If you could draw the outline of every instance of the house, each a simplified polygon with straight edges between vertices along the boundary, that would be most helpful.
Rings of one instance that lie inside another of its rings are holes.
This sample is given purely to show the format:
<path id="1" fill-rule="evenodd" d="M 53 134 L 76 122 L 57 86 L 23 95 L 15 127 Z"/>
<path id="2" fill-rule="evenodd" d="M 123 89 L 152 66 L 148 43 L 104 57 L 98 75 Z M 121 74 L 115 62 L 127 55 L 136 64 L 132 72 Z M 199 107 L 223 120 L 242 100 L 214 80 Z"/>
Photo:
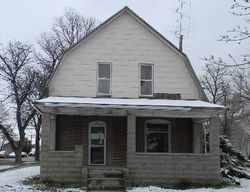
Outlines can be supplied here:
<path id="1" fill-rule="evenodd" d="M 180 51 L 172 44 L 127 7 L 125 7 L 106 21 L 75 45 L 65 52 L 53 73 L 47 85 L 49 97 L 34 102 L 36 108 L 43 114 L 41 157 L 41 179 L 59 182 L 80 182 L 87 185 L 89 189 L 120 189 L 125 186 L 146 185 L 172 186 L 182 182 L 215 183 L 219 182 L 220 165 L 219 160 L 219 128 L 218 113 L 222 110 L 223 106 L 207 103 L 206 97 L 186 55 Z M 201 124 L 209 120 L 209 152 L 204 153 L 203 146 L 203 129 Z"/>
<path id="2" fill-rule="evenodd" d="M 7 142 L 3 144 L 0 151 L 5 151 L 9 153 L 13 152 L 13 151 L 9 142 Z"/>

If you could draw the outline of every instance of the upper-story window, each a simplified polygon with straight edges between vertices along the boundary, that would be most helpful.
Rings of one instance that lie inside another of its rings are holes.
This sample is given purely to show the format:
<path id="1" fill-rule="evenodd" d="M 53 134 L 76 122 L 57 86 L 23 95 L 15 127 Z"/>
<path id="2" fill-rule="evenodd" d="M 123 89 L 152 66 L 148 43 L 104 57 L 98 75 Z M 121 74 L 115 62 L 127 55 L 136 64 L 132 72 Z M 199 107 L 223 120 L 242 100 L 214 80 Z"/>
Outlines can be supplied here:
<path id="1" fill-rule="evenodd" d="M 97 81 L 97 94 L 100 95 L 111 95 L 111 63 L 98 63 Z"/>
<path id="2" fill-rule="evenodd" d="M 153 64 L 140 64 L 140 95 L 143 96 L 153 96 Z"/>

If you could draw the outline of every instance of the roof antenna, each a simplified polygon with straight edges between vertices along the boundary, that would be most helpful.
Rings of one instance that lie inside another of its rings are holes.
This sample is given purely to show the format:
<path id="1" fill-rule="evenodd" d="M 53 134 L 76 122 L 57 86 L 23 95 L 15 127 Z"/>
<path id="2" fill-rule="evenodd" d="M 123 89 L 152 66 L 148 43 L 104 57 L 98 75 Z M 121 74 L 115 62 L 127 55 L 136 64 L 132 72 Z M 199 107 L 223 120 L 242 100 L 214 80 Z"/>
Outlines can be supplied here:
<path id="1" fill-rule="evenodd" d="M 182 51 L 183 51 L 183 40 L 185 37 L 186 39 L 189 34 L 190 28 L 190 22 L 191 14 L 190 16 L 191 4 L 191 0 L 178 0 L 179 4 L 179 5 L 175 12 L 176 12 L 177 16 L 177 21 L 176 19 L 177 24 L 176 28 L 175 33 L 176 34 L 178 39 L 179 39 L 179 50 Z"/>

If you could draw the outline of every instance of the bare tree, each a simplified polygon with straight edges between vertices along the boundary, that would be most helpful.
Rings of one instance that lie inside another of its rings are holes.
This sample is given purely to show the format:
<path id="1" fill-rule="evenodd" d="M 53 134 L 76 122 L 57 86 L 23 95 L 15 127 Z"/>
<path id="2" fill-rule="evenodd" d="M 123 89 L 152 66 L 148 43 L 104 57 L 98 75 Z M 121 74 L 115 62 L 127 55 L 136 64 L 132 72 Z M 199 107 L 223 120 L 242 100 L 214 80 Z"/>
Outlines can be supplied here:
<path id="1" fill-rule="evenodd" d="M 227 108 L 227 109 L 224 113 L 222 120 L 223 134 L 229 136 L 227 137 L 231 137 L 232 135 L 233 130 L 232 130 L 234 126 L 237 127 L 243 121 L 244 121 L 246 114 L 250 115 L 249 114 L 246 109 L 247 104 L 246 101 L 242 100 L 242 98 L 238 97 L 237 94 L 230 93 L 227 97 L 226 100 L 223 101 L 223 103 Z"/>
<path id="2" fill-rule="evenodd" d="M 38 40 L 38 44 L 41 50 L 37 55 L 38 61 L 42 63 L 42 65 L 46 67 L 49 72 L 51 72 L 65 50 L 72 46 L 79 41 L 84 37 L 90 33 L 99 23 L 95 18 L 91 17 L 85 17 L 77 12 L 74 8 L 67 8 L 64 13 L 63 16 L 57 17 L 54 22 L 50 31 L 46 32 L 47 33 L 42 33 L 40 39 Z"/>
<path id="3" fill-rule="evenodd" d="M 225 93 L 225 88 L 228 87 L 227 81 L 226 80 L 227 76 L 229 73 L 226 67 L 219 65 L 215 65 L 212 63 L 208 63 L 207 65 L 206 63 L 205 70 L 204 68 L 205 73 L 200 79 L 201 84 L 211 100 L 212 103 L 217 103 L 224 97 Z"/>
<path id="4" fill-rule="evenodd" d="M 55 37 L 57 41 L 62 50 L 65 50 L 77 42 L 82 38 L 92 31 L 95 26 L 96 28 L 96 21 L 94 18 L 90 17 L 83 17 L 72 8 L 67 8 L 63 16 L 56 18 L 55 22 L 52 28 L 54 39 Z"/>
<path id="5" fill-rule="evenodd" d="M 28 127 L 35 113 L 35 109 L 31 108 L 31 104 L 30 95 L 32 95 L 34 90 L 34 86 L 36 81 L 36 77 L 37 73 L 32 64 L 32 46 L 24 44 L 19 41 L 14 41 L 8 43 L 7 47 L 3 48 L 0 53 L 0 76 L 3 81 L 7 84 L 7 98 L 4 98 L 10 102 L 9 106 L 12 106 L 19 138 L 16 143 L 14 137 L 9 127 L 0 124 L 0 128 L 8 140 L 13 151 L 15 152 L 16 156 L 15 163 L 21 163 L 22 161 L 21 155 L 23 144 L 24 146 L 25 132 L 26 128 Z"/>
<path id="6" fill-rule="evenodd" d="M 2 151 L 6 140 L 6 138 L 0 129 L 0 151 Z"/>
<path id="7" fill-rule="evenodd" d="M 244 70 L 240 70 L 242 71 L 237 71 L 236 75 L 234 77 L 234 81 L 237 92 L 237 95 L 243 99 L 248 100 L 250 103 L 250 71 Z"/>
<path id="8" fill-rule="evenodd" d="M 205 73 L 200 79 L 202 85 L 209 97 L 212 103 L 218 103 L 223 105 L 227 108 L 221 115 L 222 131 L 221 129 L 223 135 L 227 135 L 230 139 L 234 133 L 236 132 L 232 129 L 243 125 L 246 120 L 246 117 L 250 115 L 249 98 L 249 79 L 247 75 L 242 73 L 237 70 L 232 71 L 230 68 L 226 67 L 226 63 L 221 59 L 216 59 L 212 56 L 204 59 L 208 63 L 205 68 Z"/>
<path id="9" fill-rule="evenodd" d="M 4 124 L 6 125 L 8 115 L 7 111 L 4 106 L 2 102 L 0 100 L 0 124 Z M 6 138 L 3 133 L 1 129 L 0 130 L 0 151 L 1 151 L 7 139 Z"/>
<path id="10" fill-rule="evenodd" d="M 249 125 L 250 107 L 250 89 L 249 85 L 250 75 L 249 71 L 242 69 L 235 69 L 231 70 L 227 67 L 225 62 L 220 59 L 214 59 L 214 57 L 211 57 L 205 60 L 210 63 L 206 65 L 205 73 L 201 79 L 201 83 L 210 97 L 209 97 L 213 103 L 218 103 L 223 105 L 227 108 L 221 115 L 222 130 L 221 134 L 225 135 L 233 141 L 245 154 L 249 155 L 250 149 L 250 129 Z"/>
<path id="11" fill-rule="evenodd" d="M 39 50 L 36 54 L 36 60 L 40 67 L 40 72 L 37 77 L 38 81 L 36 88 L 36 99 L 42 98 L 46 96 L 47 92 L 45 89 L 46 84 L 53 70 L 63 54 L 68 48 L 72 46 L 83 38 L 91 32 L 99 23 L 92 17 L 85 17 L 77 12 L 72 8 L 67 8 L 62 16 L 56 18 L 52 26 L 51 30 L 45 33 L 42 33 L 40 39 L 38 40 Z M 42 124 L 41 114 L 37 113 L 32 117 L 32 123 L 35 128 L 36 132 L 36 150 L 35 159 L 39 161 L 39 149 L 41 122 Z"/>
<path id="12" fill-rule="evenodd" d="M 236 25 L 238 26 L 236 26 L 232 29 L 227 32 L 227 34 L 220 36 L 220 41 L 223 41 L 228 43 L 231 42 L 235 42 L 239 44 L 243 42 L 245 42 L 249 43 L 250 37 L 250 31 L 249 27 L 250 21 L 250 1 L 248 0 L 233 0 L 233 3 L 231 7 L 232 13 L 233 15 L 242 17 L 245 21 L 245 26 Z M 231 59 L 232 63 L 231 63 L 226 66 L 231 67 L 239 67 L 246 66 L 250 65 L 250 55 L 248 50 L 247 53 L 243 53 L 241 61 L 236 60 L 232 55 L 228 55 Z"/>
<path id="13" fill-rule="evenodd" d="M 227 89 L 221 92 L 225 94 L 220 98 L 223 100 L 219 101 L 226 106 L 228 106 L 228 110 L 224 112 L 224 117 L 223 124 L 224 128 L 228 126 L 241 121 L 247 112 L 245 108 L 248 104 L 250 100 L 250 88 L 249 81 L 250 75 L 249 71 L 250 59 L 250 53 L 243 53 L 241 56 L 242 60 L 237 60 L 229 53 L 229 61 L 225 62 L 220 58 L 211 57 L 203 59 L 207 62 L 214 66 L 214 68 L 221 69 L 225 70 L 225 69 L 229 70 L 231 68 L 233 72 L 232 75 L 233 78 L 228 78 L 227 82 L 230 82 L 230 87 L 229 91 L 224 85 L 222 86 Z M 220 36 L 219 40 L 227 43 L 232 42 L 240 44 L 244 42 L 246 43 L 249 42 L 250 38 L 249 24 L 250 24 L 250 0 L 233 0 L 233 3 L 231 7 L 232 13 L 233 15 L 241 17 L 245 20 L 245 26 L 236 26 L 232 29 L 228 31 L 225 35 Z M 214 96 L 215 91 L 212 95 Z M 207 92 L 211 92 L 211 90 Z M 209 88 L 205 87 L 207 89 Z"/>
<path id="14" fill-rule="evenodd" d="M 239 123 L 240 123 L 240 126 L 237 126 L 236 129 L 235 129 L 238 135 L 237 136 L 237 140 L 239 149 L 245 154 L 246 154 L 249 159 L 250 157 L 250 113 L 248 110 L 247 113 L 243 116 L 245 116 L 243 120 L 242 118 Z M 241 139 L 238 139 L 239 138 Z"/>
<path id="15" fill-rule="evenodd" d="M 236 16 L 240 16 L 244 18 L 246 23 L 246 26 L 238 26 L 240 25 L 235 26 L 232 30 L 228 31 L 228 34 L 224 35 L 221 36 L 221 40 L 228 42 L 233 41 L 240 43 L 243 41 L 248 40 L 250 39 L 250 32 L 248 26 L 250 22 L 249 20 L 250 14 L 250 1 L 248 0 L 233 0 L 233 3 L 231 7 L 232 13 L 232 14 Z"/>

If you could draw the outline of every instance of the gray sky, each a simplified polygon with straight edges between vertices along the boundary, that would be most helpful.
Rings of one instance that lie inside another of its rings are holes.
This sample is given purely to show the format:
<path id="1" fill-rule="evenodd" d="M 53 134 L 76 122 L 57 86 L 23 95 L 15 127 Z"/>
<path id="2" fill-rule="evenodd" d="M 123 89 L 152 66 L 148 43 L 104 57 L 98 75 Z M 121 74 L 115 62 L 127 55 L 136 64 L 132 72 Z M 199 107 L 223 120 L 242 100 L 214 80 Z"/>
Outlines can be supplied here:
<path id="1" fill-rule="evenodd" d="M 0 0 L 0 43 L 4 44 L 10 40 L 15 39 L 30 43 L 34 43 L 42 32 L 48 31 L 55 17 L 61 15 L 67 6 L 73 7 L 82 14 L 86 16 L 92 16 L 102 22 L 127 5 L 135 12 L 174 44 L 178 46 L 178 42 L 173 33 L 176 19 L 175 9 L 177 4 L 177 0 L 90 0 L 7 0 Z M 191 30 L 188 38 L 184 40 L 184 51 L 189 57 L 195 70 L 199 76 L 202 72 L 201 67 L 205 64 L 199 58 L 213 54 L 217 56 L 225 57 L 230 53 L 236 57 L 241 54 L 247 51 L 249 45 L 239 44 L 232 44 L 215 41 L 224 33 L 231 28 L 236 25 L 245 25 L 243 18 L 233 16 L 230 12 L 230 6 L 234 0 L 192 0 L 191 19 Z"/>

